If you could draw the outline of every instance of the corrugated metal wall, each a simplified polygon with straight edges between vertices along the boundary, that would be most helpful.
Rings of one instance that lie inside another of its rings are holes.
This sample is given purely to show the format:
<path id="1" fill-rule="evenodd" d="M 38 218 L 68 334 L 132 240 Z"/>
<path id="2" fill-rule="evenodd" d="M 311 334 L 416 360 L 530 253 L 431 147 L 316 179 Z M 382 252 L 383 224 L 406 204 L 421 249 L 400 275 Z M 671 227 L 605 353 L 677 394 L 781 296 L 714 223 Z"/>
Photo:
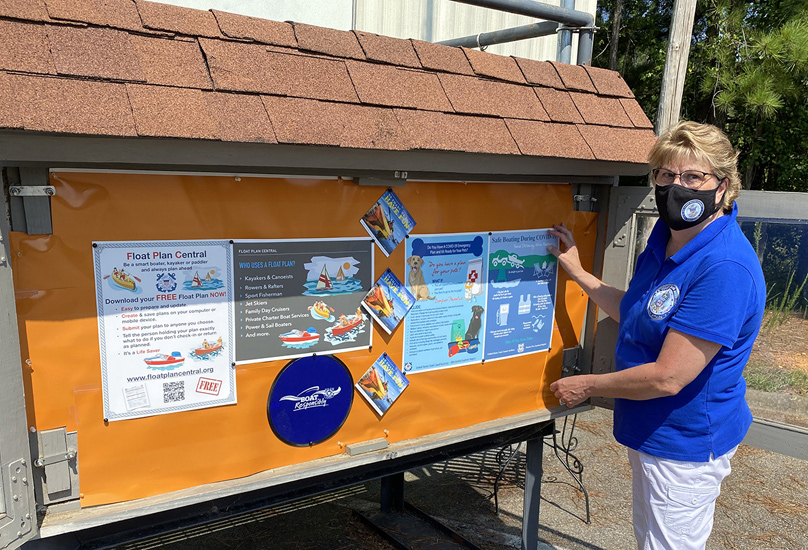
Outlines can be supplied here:
<path id="1" fill-rule="evenodd" d="M 269 2 L 254 0 L 158 0 L 164 3 L 200 9 L 214 9 L 280 21 L 290 20 L 344 30 L 355 29 L 398 38 L 413 38 L 433 42 L 534 23 L 535 19 L 467 5 L 447 0 L 276 0 Z M 557 39 L 555 35 L 488 47 L 488 52 L 540 60 L 556 60 Z M 598 0 L 576 0 L 576 9 L 594 15 Z M 577 35 L 573 35 L 572 63 L 577 59 Z M 559 0 L 549 0 L 544 3 L 559 6 Z"/>
<path id="2" fill-rule="evenodd" d="M 538 21 L 531 18 L 463 4 L 446 0 L 356 0 L 355 29 L 401 38 L 413 38 L 433 42 L 528 24 Z M 540 60 L 556 60 L 557 39 L 555 35 L 505 44 L 491 46 L 486 51 L 503 55 L 509 55 Z M 576 9 L 594 14 L 597 0 L 576 0 Z M 572 60 L 574 64 L 577 54 L 577 36 L 574 35 Z M 544 3 L 559 6 L 559 0 L 550 0 Z"/>

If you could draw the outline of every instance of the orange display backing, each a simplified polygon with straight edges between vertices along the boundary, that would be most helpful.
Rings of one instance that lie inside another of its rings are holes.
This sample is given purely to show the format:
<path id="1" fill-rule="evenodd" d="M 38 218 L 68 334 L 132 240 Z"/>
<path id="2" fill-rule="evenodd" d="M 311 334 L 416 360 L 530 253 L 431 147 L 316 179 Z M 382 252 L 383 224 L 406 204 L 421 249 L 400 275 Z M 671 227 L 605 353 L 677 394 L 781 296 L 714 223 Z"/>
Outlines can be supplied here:
<path id="1" fill-rule="evenodd" d="M 498 361 L 411 375 L 409 388 L 381 420 L 357 395 L 348 419 L 334 437 L 309 448 L 290 447 L 277 439 L 268 424 L 266 412 L 268 393 L 277 374 L 287 361 L 274 361 L 237 366 L 236 377 L 238 404 L 104 424 L 100 358 L 91 241 L 132 241 L 368 237 L 358 220 L 383 193 L 384 187 L 360 186 L 349 180 L 268 177 L 54 172 L 50 178 L 57 191 L 51 202 L 54 235 L 34 236 L 12 232 L 11 246 L 29 426 L 42 430 L 62 427 L 77 432 L 82 507 L 146 497 L 342 453 L 341 445 L 385 437 L 393 443 L 558 405 L 548 385 L 561 375 L 562 349 L 577 346 L 588 300 L 580 288 L 559 271 L 556 316 L 551 351 Z M 475 232 L 544 228 L 563 221 L 574 233 L 584 265 L 591 270 L 597 236 L 597 213 L 574 212 L 570 185 L 557 184 L 411 182 L 395 190 L 416 221 L 414 234 Z M 384 350 L 401 366 L 403 329 L 399 327 L 391 336 L 374 326 L 373 349 L 339 354 L 356 381 Z M 387 259 L 378 249 L 375 254 L 375 278 L 389 267 L 405 281 L 404 246 L 399 246 Z"/>

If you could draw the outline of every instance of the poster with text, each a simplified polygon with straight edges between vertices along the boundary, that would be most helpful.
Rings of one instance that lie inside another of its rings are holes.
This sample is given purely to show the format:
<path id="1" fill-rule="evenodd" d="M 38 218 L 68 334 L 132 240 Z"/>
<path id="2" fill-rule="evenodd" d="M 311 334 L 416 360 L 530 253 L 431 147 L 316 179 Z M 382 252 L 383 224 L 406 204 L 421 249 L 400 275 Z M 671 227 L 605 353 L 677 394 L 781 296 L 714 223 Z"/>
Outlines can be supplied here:
<path id="1" fill-rule="evenodd" d="M 110 421 L 129 419 L 236 403 L 236 394 L 231 335 L 232 266 L 229 241 L 160 241 L 156 242 L 95 242 L 93 253 L 101 356 L 104 417 Z"/>
<path id="2" fill-rule="evenodd" d="M 439 234 L 411 236 L 406 242 L 406 285 L 416 300 L 404 323 L 404 348 L 403 357 L 404 371 L 408 374 L 481 362 L 483 355 L 483 337 L 485 333 L 486 283 L 487 234 Z"/>
<path id="3" fill-rule="evenodd" d="M 373 241 L 366 238 L 336 239 L 235 241 L 233 245 L 236 331 L 236 363 L 247 363 L 325 353 L 329 354 L 370 347 L 372 334 L 370 317 L 361 309 L 361 301 L 373 283 Z"/>
<path id="4" fill-rule="evenodd" d="M 549 234 L 547 229 L 529 230 L 491 233 L 487 266 L 488 294 L 484 358 L 490 360 L 543 351 L 550 349 L 556 298 L 557 260 L 547 249 L 548 245 L 558 246 L 558 239 Z"/>

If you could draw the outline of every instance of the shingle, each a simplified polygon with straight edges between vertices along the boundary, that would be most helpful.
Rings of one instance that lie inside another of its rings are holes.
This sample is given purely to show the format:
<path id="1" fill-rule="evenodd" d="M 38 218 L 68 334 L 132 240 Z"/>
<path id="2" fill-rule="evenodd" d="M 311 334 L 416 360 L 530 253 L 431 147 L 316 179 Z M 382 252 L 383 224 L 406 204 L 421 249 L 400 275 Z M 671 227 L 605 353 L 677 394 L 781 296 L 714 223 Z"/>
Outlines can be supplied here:
<path id="1" fill-rule="evenodd" d="M 366 106 L 326 102 L 304 99 L 263 96 L 264 102 L 275 130 L 278 142 L 317 145 L 325 145 L 366 149 L 408 149 L 409 145 L 402 129 L 392 110 Z"/>
<path id="2" fill-rule="evenodd" d="M 222 33 L 231 38 L 248 39 L 267 44 L 291 47 L 296 47 L 297 43 L 291 23 L 273 21 L 215 10 L 211 10 L 214 15 Z"/>
<path id="3" fill-rule="evenodd" d="M 135 0 L 143 25 L 148 28 L 193 36 L 198 36 L 218 38 L 222 36 L 215 18 L 211 11 L 206 11 L 141 0 Z"/>
<path id="4" fill-rule="evenodd" d="M 498 116 L 512 118 L 520 118 L 540 120 L 550 120 L 531 87 L 480 79 L 474 77 L 446 74 L 440 74 L 439 78 L 453 107 L 457 112 Z"/>
<path id="5" fill-rule="evenodd" d="M 613 126 L 632 127 L 634 126 L 622 107 L 619 99 L 615 98 L 602 97 L 590 94 L 575 92 L 571 92 L 570 95 L 577 108 L 584 120 L 588 124 L 596 124 Z"/>
<path id="6" fill-rule="evenodd" d="M 620 102 L 634 126 L 640 128 L 652 128 L 654 127 L 636 100 L 632 99 L 620 99 Z"/>
<path id="7" fill-rule="evenodd" d="M 50 25 L 47 29 L 52 54 L 57 72 L 61 74 L 134 81 L 146 80 L 127 32 L 108 28 L 87 27 L 83 28 L 58 25 Z"/>
<path id="8" fill-rule="evenodd" d="M 533 156 L 586 159 L 594 159 L 592 152 L 575 125 L 508 119 L 507 125 L 522 154 Z"/>
<path id="9" fill-rule="evenodd" d="M 597 90 L 598 94 L 603 95 L 615 96 L 629 98 L 635 97 L 627 84 L 618 72 L 596 67 L 584 66 Z"/>
<path id="10" fill-rule="evenodd" d="M 35 131 L 96 135 L 129 136 L 136 135 L 132 113 L 124 85 L 114 83 L 31 76 L 24 77 L 23 90 L 18 91 L 24 100 L 20 102 L 25 129 Z"/>
<path id="11" fill-rule="evenodd" d="M 447 46 L 416 40 L 410 40 L 423 67 L 427 69 L 458 74 L 473 75 L 474 72 L 466 56 L 460 48 Z"/>
<path id="12" fill-rule="evenodd" d="M 266 51 L 264 46 L 253 44 L 200 39 L 216 89 L 223 90 L 254 92 L 347 102 L 358 102 L 357 96 L 343 61 L 300 55 L 291 55 Z"/>
<path id="13" fill-rule="evenodd" d="M 74 21 L 129 30 L 142 30 L 141 20 L 137 10 L 132 0 L 46 0 L 47 10 L 50 17 L 56 19 Z"/>
<path id="14" fill-rule="evenodd" d="M 47 21 L 48 17 L 44 6 L 40 0 L 0 0 L 0 17 L 5 17 L 21 19 L 32 21 Z"/>
<path id="15" fill-rule="evenodd" d="M 550 119 L 555 122 L 565 122 L 580 123 L 584 122 L 579 113 L 568 92 L 563 91 L 550 88 L 535 87 L 534 90 L 540 100 Z"/>
<path id="16" fill-rule="evenodd" d="M 481 76 L 486 76 L 498 79 L 524 84 L 525 79 L 515 60 L 509 56 L 498 55 L 467 48 L 462 48 L 475 73 Z"/>
<path id="17" fill-rule="evenodd" d="M 204 93 L 199 90 L 134 84 L 127 84 L 126 88 L 130 99 L 138 134 L 144 136 L 213 139 L 218 138 L 218 123 L 209 110 Z"/>
<path id="18" fill-rule="evenodd" d="M 578 127 L 582 135 L 598 160 L 626 162 L 641 164 L 647 163 L 647 155 L 657 138 L 651 130 L 639 129 L 613 128 L 601 126 L 591 126 L 587 125 Z"/>
<path id="19" fill-rule="evenodd" d="M 583 66 L 566 64 L 565 63 L 549 62 L 556 70 L 564 85 L 569 90 L 577 90 L 595 93 L 596 90 L 588 74 Z"/>
<path id="20" fill-rule="evenodd" d="M 255 95 L 235 94 L 214 92 L 204 94 L 210 113 L 215 117 L 218 124 L 218 132 L 220 139 L 225 141 L 248 142 L 277 143 L 265 108 L 260 97 Z"/>
<path id="21" fill-rule="evenodd" d="M 548 87 L 559 88 L 563 88 L 564 86 L 557 72 L 551 63 L 521 58 L 514 58 L 529 83 Z"/>
<path id="22" fill-rule="evenodd" d="M 10 75 L 0 71 L 0 128 L 23 128 L 23 120 L 20 107 L 21 99 L 19 92 L 19 81 L 27 78 L 23 76 Z"/>
<path id="23" fill-rule="evenodd" d="M 298 23 L 292 23 L 300 50 L 310 51 L 340 57 L 364 60 L 366 57 L 354 33 Z"/>
<path id="24" fill-rule="evenodd" d="M 503 120 L 498 118 L 466 116 L 434 112 L 397 109 L 396 114 L 409 139 L 412 147 L 416 149 L 461 151 L 479 153 L 506 154 L 518 154 L 518 149 Z"/>
<path id="25" fill-rule="evenodd" d="M 337 104 L 296 98 L 286 98 L 270 96 L 261 96 L 275 132 L 278 143 L 339 146 L 345 122 L 339 118 L 336 108 Z"/>
<path id="26" fill-rule="evenodd" d="M 421 68 L 420 62 L 411 42 L 407 40 L 378 35 L 359 31 L 354 31 L 368 59 L 399 66 Z"/>
<path id="27" fill-rule="evenodd" d="M 409 107 L 429 110 L 452 111 L 451 106 L 436 75 L 431 73 L 389 66 L 356 61 L 347 61 L 346 65 L 358 95 L 361 102 L 379 105 L 386 105 L 400 107 Z"/>
<path id="28" fill-rule="evenodd" d="M 140 65 L 148 83 L 184 87 L 208 89 L 212 88 L 211 80 L 199 46 L 196 41 L 186 41 L 134 35 L 130 37 Z"/>
<path id="29" fill-rule="evenodd" d="M 49 74 L 55 74 L 55 68 L 51 58 L 48 40 L 44 25 L 0 20 L 0 69 L 4 69 L 16 71 Z"/>

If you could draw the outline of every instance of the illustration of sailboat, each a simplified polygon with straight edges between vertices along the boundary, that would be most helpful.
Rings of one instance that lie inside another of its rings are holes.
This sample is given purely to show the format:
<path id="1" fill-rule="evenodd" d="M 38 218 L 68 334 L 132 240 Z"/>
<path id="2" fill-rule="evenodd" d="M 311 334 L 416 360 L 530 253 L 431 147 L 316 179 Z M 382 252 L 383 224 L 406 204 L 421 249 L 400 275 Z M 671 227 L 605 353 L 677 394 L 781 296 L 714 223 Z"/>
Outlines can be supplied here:
<path id="1" fill-rule="evenodd" d="M 194 276 L 190 286 L 193 288 L 203 287 L 203 284 L 197 271 Z"/>
<path id="2" fill-rule="evenodd" d="M 345 280 L 345 276 L 342 267 L 340 267 L 337 275 L 336 278 L 337 281 L 343 281 Z"/>
<path id="3" fill-rule="evenodd" d="M 206 275 L 205 280 L 207 282 L 211 282 L 212 280 L 212 278 L 210 273 L 209 271 Z"/>
<path id="4" fill-rule="evenodd" d="M 325 265 L 324 265 L 318 280 L 315 290 L 320 291 L 328 291 L 333 289 L 333 284 L 328 273 Z"/>

